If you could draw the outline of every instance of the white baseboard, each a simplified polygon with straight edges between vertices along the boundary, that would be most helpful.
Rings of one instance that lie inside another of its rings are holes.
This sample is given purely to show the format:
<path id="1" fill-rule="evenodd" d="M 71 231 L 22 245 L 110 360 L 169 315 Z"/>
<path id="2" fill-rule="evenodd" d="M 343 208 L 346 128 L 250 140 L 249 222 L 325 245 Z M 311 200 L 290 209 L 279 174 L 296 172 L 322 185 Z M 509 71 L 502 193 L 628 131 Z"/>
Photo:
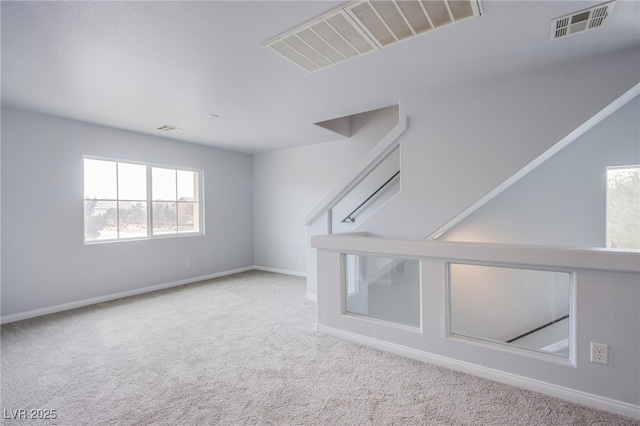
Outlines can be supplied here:
<path id="1" fill-rule="evenodd" d="M 136 289 L 82 300 L 51 306 L 14 314 L 0 316 L 0 324 L 4 324 L 73 309 L 104 302 L 151 292 L 188 284 L 200 281 L 222 277 L 252 270 L 257 270 L 306 277 L 306 273 L 294 271 L 256 266 L 245 267 L 202 276 L 151 286 Z"/>
<path id="2" fill-rule="evenodd" d="M 266 267 L 254 265 L 252 269 L 268 272 L 278 273 L 283 274 L 290 275 L 294 276 L 307 277 L 307 273 L 303 272 Z M 306 293 L 305 298 L 307 301 L 317 302 L 317 295 L 308 293 Z"/>
<path id="3" fill-rule="evenodd" d="M 205 280 L 217 278 L 255 269 L 254 267 L 245 267 L 231 270 L 212 274 L 151 286 L 111 294 L 67 303 L 46 307 L 24 312 L 3 316 L 0 317 L 0 324 L 4 324 L 17 321 L 55 313 L 122 298 L 152 292 Z"/>
<path id="4" fill-rule="evenodd" d="M 526 377 L 517 375 L 430 353 L 369 337 L 317 324 L 316 328 L 317 332 L 322 333 L 358 343 L 377 349 L 420 361 L 437 365 L 476 376 L 530 390 L 578 404 L 628 417 L 640 421 L 640 406 L 615 400 Z"/>
<path id="5" fill-rule="evenodd" d="M 254 265 L 252 269 L 268 272 L 278 273 L 288 275 L 304 277 L 306 278 L 307 276 L 306 272 L 304 272 L 289 270 L 273 268 Z"/>

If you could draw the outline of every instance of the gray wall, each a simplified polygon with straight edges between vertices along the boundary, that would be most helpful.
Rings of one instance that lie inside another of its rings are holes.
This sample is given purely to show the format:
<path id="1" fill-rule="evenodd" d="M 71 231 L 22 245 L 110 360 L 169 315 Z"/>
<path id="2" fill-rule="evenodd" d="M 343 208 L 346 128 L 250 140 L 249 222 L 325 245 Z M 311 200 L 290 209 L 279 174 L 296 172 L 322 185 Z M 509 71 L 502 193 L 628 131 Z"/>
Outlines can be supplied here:
<path id="1" fill-rule="evenodd" d="M 461 241 L 475 241 L 585 247 L 605 247 L 606 167 L 620 165 L 640 164 L 640 97 L 631 101 L 485 205 L 462 221 L 441 237 L 442 240 Z"/>
<path id="2" fill-rule="evenodd" d="M 451 88 L 403 100 L 400 104 L 401 116 L 409 118 L 409 128 L 400 140 L 401 150 L 402 190 L 369 219 L 360 229 L 382 237 L 409 239 L 425 238 L 552 148 L 569 134 L 635 86 L 640 80 L 638 69 L 638 48 L 559 67 L 477 84 L 472 86 Z"/>
<path id="3" fill-rule="evenodd" d="M 304 222 L 305 215 L 343 179 L 366 153 L 382 139 L 398 122 L 398 107 L 391 107 L 352 116 L 352 138 L 259 154 L 254 156 L 254 249 L 255 265 L 262 267 L 305 274 L 306 270 L 306 230 Z"/>
<path id="4" fill-rule="evenodd" d="M 2 113 L 2 292 L 2 312 L 3 316 L 209 275 L 253 265 L 252 156 L 226 151 L 15 110 L 3 108 Z M 83 245 L 83 154 L 204 169 L 204 178 L 206 219 L 204 236 L 173 238 Z M 185 260 L 191 260 L 191 268 L 185 268 Z"/>
<path id="5" fill-rule="evenodd" d="M 442 236 L 441 240 L 565 246 L 576 247 L 605 247 L 606 166 L 640 164 L 640 98 L 636 97 L 513 185 L 466 218 Z M 519 332 L 513 332 L 512 337 L 543 324 L 569 312 L 566 297 L 557 298 L 552 282 L 536 282 L 534 293 L 525 294 L 521 291 L 515 295 L 507 289 L 513 288 L 514 280 L 504 281 L 494 274 L 495 270 L 488 270 L 489 285 L 482 286 L 482 275 L 477 273 L 459 292 L 459 306 L 453 310 L 460 328 L 470 335 L 492 337 L 491 333 L 507 328 L 515 330 L 518 316 L 524 326 Z M 559 311 L 545 319 L 535 316 L 552 310 L 556 303 L 566 304 L 565 312 Z M 516 304 L 516 299 L 527 303 Z"/>

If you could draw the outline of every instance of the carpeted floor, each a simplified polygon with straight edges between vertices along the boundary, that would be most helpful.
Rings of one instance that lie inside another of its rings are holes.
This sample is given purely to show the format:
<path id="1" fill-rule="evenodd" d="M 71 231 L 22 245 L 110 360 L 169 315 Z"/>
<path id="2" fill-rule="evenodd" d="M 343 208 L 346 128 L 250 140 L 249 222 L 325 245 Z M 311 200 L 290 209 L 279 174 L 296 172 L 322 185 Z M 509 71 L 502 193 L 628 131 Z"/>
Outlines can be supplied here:
<path id="1" fill-rule="evenodd" d="M 327 425 L 640 425 L 633 420 L 569 403 L 524 390 L 385 353 L 315 333 L 315 305 L 304 300 L 305 283 L 303 278 L 254 271 L 1 326 L 1 405 L 4 424 L 116 425 L 153 424 L 157 425 L 242 424 Z M 56 420 L 13 420 L 24 408 L 26 416 L 51 413 L 43 410 L 55 410 Z"/>

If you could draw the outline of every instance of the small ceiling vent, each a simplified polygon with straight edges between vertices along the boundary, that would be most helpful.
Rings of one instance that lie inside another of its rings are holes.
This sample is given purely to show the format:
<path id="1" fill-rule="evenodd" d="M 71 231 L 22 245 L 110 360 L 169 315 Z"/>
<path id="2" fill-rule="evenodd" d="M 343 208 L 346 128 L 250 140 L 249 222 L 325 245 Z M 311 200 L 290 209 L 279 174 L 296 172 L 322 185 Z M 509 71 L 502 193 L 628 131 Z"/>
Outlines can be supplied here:
<path id="1" fill-rule="evenodd" d="M 597 6 L 557 18 L 553 19 L 550 26 L 550 40 L 561 38 L 581 32 L 593 29 L 602 26 L 614 7 L 615 0 Z"/>
<path id="2" fill-rule="evenodd" d="M 179 132 L 185 130 L 183 129 L 175 126 L 169 125 L 163 125 L 159 127 L 158 126 L 157 130 L 169 132 Z"/>
<path id="3" fill-rule="evenodd" d="M 308 71 L 313 72 L 351 58 L 380 49 L 394 43 L 461 20 L 481 14 L 478 0 L 370 0 L 366 1 L 355 1 L 262 44 Z"/>

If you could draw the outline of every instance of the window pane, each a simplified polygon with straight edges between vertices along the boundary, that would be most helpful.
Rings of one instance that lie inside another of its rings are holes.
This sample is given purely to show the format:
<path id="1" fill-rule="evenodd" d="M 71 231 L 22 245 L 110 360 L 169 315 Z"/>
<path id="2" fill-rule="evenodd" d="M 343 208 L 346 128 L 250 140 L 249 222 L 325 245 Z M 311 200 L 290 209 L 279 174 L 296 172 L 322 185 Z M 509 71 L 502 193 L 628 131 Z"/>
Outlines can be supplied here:
<path id="1" fill-rule="evenodd" d="M 178 202 L 178 232 L 196 232 L 199 230 L 199 226 L 197 218 L 198 203 L 192 203 Z"/>
<path id="2" fill-rule="evenodd" d="M 176 170 L 152 167 L 152 188 L 153 200 L 160 201 L 176 201 Z"/>
<path id="3" fill-rule="evenodd" d="M 200 171 L 179 170 L 169 167 L 153 167 L 149 165 L 111 160 L 98 160 L 85 158 L 84 163 L 84 222 L 85 242 L 139 238 L 145 238 L 157 235 L 201 232 L 200 177 Z"/>
<path id="4" fill-rule="evenodd" d="M 198 172 L 178 170 L 177 173 L 178 195 L 178 200 L 187 201 L 198 201 Z"/>
<path id="5" fill-rule="evenodd" d="M 640 249 L 640 166 L 636 167 L 614 168 L 607 169 L 608 184 L 607 189 L 607 226 L 606 247 L 615 248 Z"/>
<path id="6" fill-rule="evenodd" d="M 355 255 L 345 254 L 346 308 L 347 312 L 413 326 L 420 326 L 421 309 L 420 300 L 420 277 L 418 260 L 412 259 L 401 259 L 373 256 Z"/>
<path id="7" fill-rule="evenodd" d="M 117 239 L 117 217 L 116 213 L 117 203 L 114 201 L 107 201 L 85 200 L 85 221 L 84 225 L 85 231 L 85 241 L 93 241 L 113 239 Z"/>
<path id="8" fill-rule="evenodd" d="M 176 202 L 153 202 L 153 234 L 156 235 L 173 233 L 177 233 L 176 220 Z"/>
<path id="9" fill-rule="evenodd" d="M 118 163 L 118 198 L 121 200 L 147 200 L 147 168 L 145 165 L 141 165 L 126 163 Z"/>
<path id="10" fill-rule="evenodd" d="M 452 333 L 554 354 L 567 358 L 570 353 L 570 273 L 562 272 L 460 264 L 450 264 L 449 270 L 450 314 L 450 329 Z"/>
<path id="11" fill-rule="evenodd" d="M 115 200 L 117 197 L 116 162 L 88 159 L 84 159 L 84 199 L 110 199 Z"/>
<path id="12" fill-rule="evenodd" d="M 147 209 L 146 202 L 121 202 L 119 204 L 119 238 L 138 238 L 147 236 Z"/>

